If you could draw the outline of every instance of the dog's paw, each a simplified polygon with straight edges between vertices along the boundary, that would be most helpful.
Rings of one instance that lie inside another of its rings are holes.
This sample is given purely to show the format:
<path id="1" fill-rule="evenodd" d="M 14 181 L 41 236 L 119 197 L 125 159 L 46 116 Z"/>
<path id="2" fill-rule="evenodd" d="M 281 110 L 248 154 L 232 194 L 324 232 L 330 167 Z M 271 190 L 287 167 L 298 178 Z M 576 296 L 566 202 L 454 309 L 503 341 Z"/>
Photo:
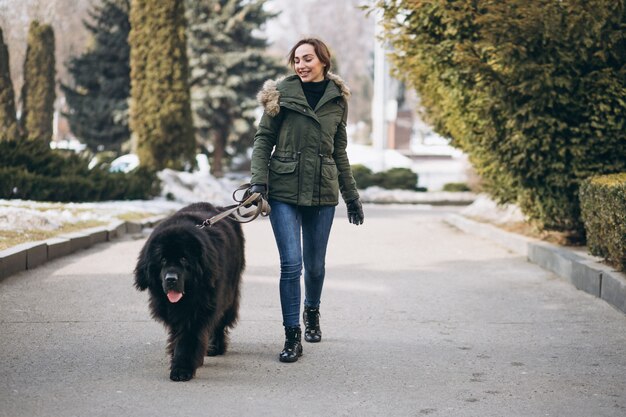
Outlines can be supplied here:
<path id="1" fill-rule="evenodd" d="M 225 349 L 224 346 L 219 347 L 209 346 L 209 348 L 207 352 L 207 356 L 215 356 L 222 355 L 225 353 Z"/>
<path id="2" fill-rule="evenodd" d="M 173 381 L 187 381 L 192 379 L 194 375 L 194 373 L 192 369 L 179 368 L 172 368 L 171 372 L 170 373 L 170 379 Z"/>
<path id="3" fill-rule="evenodd" d="M 207 356 L 214 356 L 223 355 L 226 351 L 226 346 L 224 342 L 217 341 L 211 341 L 211 342 L 208 347 Z"/>

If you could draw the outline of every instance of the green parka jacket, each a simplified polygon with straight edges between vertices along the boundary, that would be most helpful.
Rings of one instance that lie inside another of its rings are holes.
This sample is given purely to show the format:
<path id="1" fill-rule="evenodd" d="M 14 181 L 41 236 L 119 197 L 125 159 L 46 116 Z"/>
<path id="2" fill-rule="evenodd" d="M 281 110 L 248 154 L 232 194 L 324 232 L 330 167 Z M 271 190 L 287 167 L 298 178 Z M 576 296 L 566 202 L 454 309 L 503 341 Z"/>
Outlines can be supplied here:
<path id="1" fill-rule="evenodd" d="M 338 205 L 339 189 L 345 202 L 355 200 L 359 197 L 346 152 L 347 140 L 346 129 L 347 109 L 347 100 L 350 94 L 349 90 L 341 78 L 329 72 L 326 77 L 331 80 L 314 110 L 307 103 L 298 75 L 294 75 L 266 82 L 257 97 L 265 109 L 254 139 L 251 167 L 252 175 L 251 184 L 267 184 L 269 198 L 296 205 L 309 206 Z"/>

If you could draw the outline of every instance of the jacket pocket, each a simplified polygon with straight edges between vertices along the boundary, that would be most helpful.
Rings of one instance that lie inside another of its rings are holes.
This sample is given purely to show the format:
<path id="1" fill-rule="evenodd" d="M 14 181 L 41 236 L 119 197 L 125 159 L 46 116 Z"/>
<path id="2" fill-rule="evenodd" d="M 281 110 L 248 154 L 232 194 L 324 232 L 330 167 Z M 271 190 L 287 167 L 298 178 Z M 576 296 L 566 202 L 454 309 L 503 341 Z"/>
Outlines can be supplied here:
<path id="1" fill-rule="evenodd" d="M 297 170 L 298 164 L 297 160 L 271 157 L 269 167 L 269 182 L 268 186 L 269 190 L 269 197 L 285 200 L 297 200 L 298 188 L 298 174 Z"/>
<path id="2" fill-rule="evenodd" d="M 331 159 L 323 158 L 321 167 L 320 190 L 320 203 L 335 203 L 338 199 L 339 188 L 338 179 L 338 170 L 335 162 Z"/>
<path id="3" fill-rule="evenodd" d="M 337 181 L 338 175 L 338 170 L 336 165 L 333 160 L 333 162 L 323 162 L 322 165 L 322 176 L 326 179 L 328 180 Z"/>
<path id="4" fill-rule="evenodd" d="M 284 163 L 295 162 L 297 161 L 297 153 L 288 151 L 275 150 L 272 154 L 272 159 L 277 160 Z"/>

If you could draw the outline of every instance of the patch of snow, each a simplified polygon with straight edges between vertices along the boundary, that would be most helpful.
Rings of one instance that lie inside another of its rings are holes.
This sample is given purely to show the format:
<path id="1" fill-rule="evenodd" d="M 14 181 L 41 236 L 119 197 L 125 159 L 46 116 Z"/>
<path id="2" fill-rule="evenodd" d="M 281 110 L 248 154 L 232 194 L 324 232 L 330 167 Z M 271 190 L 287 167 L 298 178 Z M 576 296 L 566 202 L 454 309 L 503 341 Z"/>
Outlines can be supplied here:
<path id="1" fill-rule="evenodd" d="M 511 204 L 499 205 L 486 194 L 480 194 L 473 203 L 464 208 L 460 213 L 465 216 L 473 218 L 478 220 L 495 224 L 504 224 L 509 223 L 524 222 L 526 218 L 517 205 Z"/>
<path id="2" fill-rule="evenodd" d="M 204 170 L 191 173 L 175 171 L 167 169 L 157 173 L 162 182 L 162 195 L 152 200 L 115 201 L 82 203 L 59 203 L 18 200 L 0 200 L 0 230 L 24 231 L 29 230 L 56 230 L 64 224 L 71 224 L 83 221 L 96 221 L 111 222 L 124 213 L 135 212 L 150 213 L 154 215 L 165 214 L 175 211 L 190 203 L 205 201 L 218 206 L 223 206 L 233 204 L 232 193 L 237 187 L 246 182 L 246 178 L 228 178 L 216 179 Z"/>
<path id="3" fill-rule="evenodd" d="M 71 224 L 83 221 L 100 221 L 109 222 L 114 220 L 119 215 L 130 212 L 143 212 L 157 215 L 171 212 L 181 207 L 179 203 L 160 200 L 145 201 L 141 200 L 133 201 L 116 201 L 93 203 L 56 203 L 19 200 L 0 200 L 0 230 L 12 230 L 16 231 L 35 230 L 54 230 L 59 228 L 64 224 Z"/>
<path id="4" fill-rule="evenodd" d="M 413 154 L 411 158 L 396 150 L 390 149 L 380 150 L 369 146 L 350 143 L 347 148 L 348 157 L 352 165 L 360 164 L 366 166 L 374 172 L 379 172 L 398 167 L 407 168 L 418 174 L 418 186 L 426 188 L 430 191 L 441 191 L 445 184 L 457 182 L 463 183 L 468 181 L 468 175 L 469 163 L 465 154 L 447 145 L 426 145 L 415 146 L 411 148 Z"/>
<path id="5" fill-rule="evenodd" d="M 140 162 L 139 157 L 135 154 L 125 154 L 113 160 L 110 165 L 109 172 L 119 172 L 128 173 L 132 171 L 138 167 Z"/>
<path id="6" fill-rule="evenodd" d="M 391 190 L 385 189 L 375 186 L 362 190 L 358 190 L 363 203 L 375 203 L 388 204 L 393 203 L 416 204 L 468 204 L 475 200 L 475 194 L 470 192 L 418 192 L 407 190 Z"/>
<path id="7" fill-rule="evenodd" d="M 26 208 L 0 206 L 0 230 L 16 230 L 18 231 L 31 229 L 46 230 L 54 230 L 60 227 L 61 221 L 55 213 L 50 214 L 43 212 Z M 5 201 L 0 201 L 1 205 L 5 203 Z"/>
<path id="8" fill-rule="evenodd" d="M 351 166 L 352 165 L 361 164 L 376 172 L 383 171 L 394 167 L 411 168 L 412 164 L 411 159 L 403 155 L 396 150 L 391 149 L 379 150 L 369 146 L 349 143 L 346 151 L 347 151 Z"/>
<path id="9" fill-rule="evenodd" d="M 57 203 L 16 200 L 0 200 L 0 230 L 27 230 L 31 229 L 50 230 L 58 229 L 63 224 L 95 220 L 110 222 L 116 219 L 119 215 L 130 212 L 142 212 L 157 215 L 170 213 L 188 204 L 204 201 L 209 202 L 217 206 L 224 206 L 234 204 L 232 196 L 234 190 L 250 179 L 244 176 L 217 179 L 205 171 L 188 173 L 166 169 L 157 174 L 162 183 L 162 195 L 152 200 L 117 201 L 84 203 Z M 363 203 L 380 203 L 429 204 L 445 202 L 449 204 L 468 204 L 477 197 L 472 193 L 432 192 L 416 192 L 404 190 L 388 190 L 377 187 L 359 190 Z M 482 218 L 489 217 L 488 221 L 499 222 L 515 221 L 524 218 L 516 207 L 499 207 L 486 196 L 482 195 L 474 203 L 463 210 L 465 215 Z"/>
<path id="10" fill-rule="evenodd" d="M 215 205 L 220 206 L 234 204 L 232 194 L 234 190 L 247 181 L 243 179 L 238 180 L 236 179 L 224 178 L 218 179 L 203 171 L 197 171 L 192 173 L 176 171 L 168 169 L 159 172 L 158 176 L 162 184 L 161 197 L 168 199 L 172 199 L 177 202 L 187 204 L 203 201 L 209 202 Z"/>

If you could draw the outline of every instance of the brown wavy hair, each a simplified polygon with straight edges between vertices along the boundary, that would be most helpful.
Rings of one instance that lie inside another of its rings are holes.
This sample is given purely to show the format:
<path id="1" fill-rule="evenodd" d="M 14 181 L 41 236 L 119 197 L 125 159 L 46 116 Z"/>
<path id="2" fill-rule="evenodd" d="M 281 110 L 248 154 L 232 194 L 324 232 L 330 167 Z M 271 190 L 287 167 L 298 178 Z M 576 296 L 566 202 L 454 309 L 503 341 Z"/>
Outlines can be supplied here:
<path id="1" fill-rule="evenodd" d="M 328 47 L 324 42 L 319 39 L 315 38 L 304 38 L 299 41 L 293 46 L 288 55 L 288 63 L 293 69 L 295 66 L 295 55 L 296 49 L 300 46 L 304 44 L 308 44 L 313 46 L 315 53 L 320 61 L 324 64 L 324 76 L 326 77 L 331 68 L 331 54 Z"/>

